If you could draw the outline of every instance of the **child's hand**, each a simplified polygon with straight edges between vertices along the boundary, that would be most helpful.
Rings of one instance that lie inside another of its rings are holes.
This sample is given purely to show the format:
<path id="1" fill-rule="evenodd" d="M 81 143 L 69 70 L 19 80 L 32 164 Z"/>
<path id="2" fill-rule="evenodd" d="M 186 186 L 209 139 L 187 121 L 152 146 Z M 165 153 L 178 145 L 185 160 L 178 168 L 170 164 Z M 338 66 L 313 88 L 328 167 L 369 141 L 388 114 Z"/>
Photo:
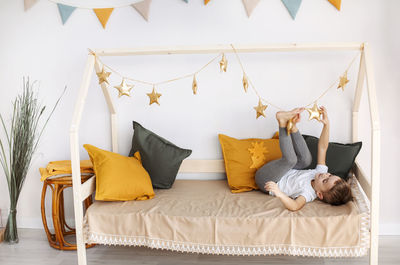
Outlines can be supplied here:
<path id="1" fill-rule="evenodd" d="M 321 105 L 320 110 L 322 114 L 322 119 L 320 120 L 324 125 L 328 125 L 329 123 L 329 121 L 326 108 L 323 105 L 322 107 Z"/>
<path id="2" fill-rule="evenodd" d="M 278 183 L 276 183 L 272 181 L 268 181 L 265 185 L 264 189 L 265 188 L 268 191 L 272 192 L 276 195 L 274 196 L 280 197 L 278 196 L 282 193 L 281 192 L 277 184 Z"/>

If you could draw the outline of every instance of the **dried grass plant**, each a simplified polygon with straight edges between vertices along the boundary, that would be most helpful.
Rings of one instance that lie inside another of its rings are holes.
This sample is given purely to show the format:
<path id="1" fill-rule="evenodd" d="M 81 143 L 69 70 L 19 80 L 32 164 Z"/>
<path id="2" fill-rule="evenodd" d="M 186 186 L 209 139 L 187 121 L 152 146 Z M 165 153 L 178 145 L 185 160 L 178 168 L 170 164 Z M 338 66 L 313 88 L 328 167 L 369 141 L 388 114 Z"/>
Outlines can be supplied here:
<path id="1" fill-rule="evenodd" d="M 62 96 L 65 92 L 66 88 L 58 99 L 43 125 L 40 125 L 40 122 L 43 118 L 46 107 L 41 105 L 33 88 L 37 82 L 30 83 L 29 78 L 23 78 L 23 90 L 21 94 L 17 96 L 13 103 L 13 110 L 9 129 L 7 129 L 6 121 L 0 113 L 0 118 L 2 127 L 5 137 L 0 137 L 0 161 L 7 181 L 10 200 L 10 210 L 5 231 L 4 240 L 10 243 L 18 243 L 18 236 L 16 218 L 16 210 L 19 197 L 29 169 L 31 164 L 32 158 L 38 146 L 39 141 L 46 126 L 49 120 L 56 108 Z"/>

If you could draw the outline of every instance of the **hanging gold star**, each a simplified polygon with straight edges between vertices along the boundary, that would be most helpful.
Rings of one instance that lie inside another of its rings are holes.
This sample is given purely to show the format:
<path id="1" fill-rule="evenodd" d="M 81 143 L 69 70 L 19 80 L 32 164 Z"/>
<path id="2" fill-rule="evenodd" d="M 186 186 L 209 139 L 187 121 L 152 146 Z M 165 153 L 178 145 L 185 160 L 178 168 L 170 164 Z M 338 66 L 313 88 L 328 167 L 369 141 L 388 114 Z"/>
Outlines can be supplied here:
<path id="1" fill-rule="evenodd" d="M 197 94 L 197 89 L 198 89 L 196 77 L 194 74 L 192 85 L 193 94 L 197 95 L 195 94 Z"/>
<path id="2" fill-rule="evenodd" d="M 309 115 L 309 120 L 314 119 L 318 120 L 319 122 L 320 120 L 320 118 L 321 112 L 318 107 L 316 103 L 315 102 L 312 108 L 306 108 L 307 112 L 308 110 L 310 117 Z"/>
<path id="3" fill-rule="evenodd" d="M 242 81 L 244 90 L 247 94 L 249 84 L 248 81 L 247 77 L 245 73 L 243 73 L 243 77 Z"/>
<path id="4" fill-rule="evenodd" d="M 343 76 L 340 77 L 340 81 L 338 87 L 336 88 L 340 89 L 338 88 L 342 88 L 342 91 L 344 91 L 344 89 L 345 85 L 350 81 L 347 78 L 347 71 L 346 71 Z"/>
<path id="5" fill-rule="evenodd" d="M 110 76 L 111 72 L 107 72 L 104 70 L 104 66 L 103 65 L 102 71 L 98 73 L 96 73 L 98 77 L 99 81 L 99 85 L 100 84 L 104 82 L 107 82 L 105 83 L 109 84 L 108 80 L 106 79 Z"/>
<path id="6" fill-rule="evenodd" d="M 263 105 L 260 99 L 259 100 L 258 106 L 254 107 L 254 108 L 256 111 L 257 115 L 256 119 L 257 119 L 261 116 L 264 116 L 265 118 L 265 114 L 264 112 L 267 107 L 267 105 Z"/>
<path id="7" fill-rule="evenodd" d="M 222 58 L 220 62 L 219 61 L 220 66 L 220 70 L 222 73 L 222 71 L 226 72 L 227 68 L 227 63 L 228 63 L 226 59 L 224 52 L 222 55 Z"/>
<path id="8" fill-rule="evenodd" d="M 286 127 L 287 133 L 287 135 L 291 135 L 290 134 L 293 127 L 293 118 L 289 119 L 289 120 Z"/>
<path id="9" fill-rule="evenodd" d="M 149 105 L 154 104 L 152 103 L 157 103 L 159 106 L 160 104 L 158 101 L 158 100 L 161 95 L 162 94 L 156 93 L 155 88 L 155 86 L 153 86 L 153 88 L 152 93 L 147 93 L 148 97 L 149 95 L 150 101 Z"/>
<path id="10" fill-rule="evenodd" d="M 124 95 L 131 97 L 130 96 L 130 91 L 132 90 L 133 86 L 134 85 L 130 85 L 126 84 L 125 79 L 126 78 L 123 78 L 121 84 L 118 86 L 113 86 L 118 90 L 119 94 L 118 97 L 120 97 Z"/>

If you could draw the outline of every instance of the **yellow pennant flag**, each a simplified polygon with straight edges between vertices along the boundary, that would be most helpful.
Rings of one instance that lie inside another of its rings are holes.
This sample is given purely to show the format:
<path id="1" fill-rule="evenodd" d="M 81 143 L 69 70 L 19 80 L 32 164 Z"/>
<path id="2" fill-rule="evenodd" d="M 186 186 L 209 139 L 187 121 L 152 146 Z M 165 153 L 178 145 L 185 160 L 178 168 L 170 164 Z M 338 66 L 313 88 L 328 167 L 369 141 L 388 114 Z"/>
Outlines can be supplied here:
<path id="1" fill-rule="evenodd" d="M 97 9 L 93 9 L 93 10 L 98 18 L 104 29 L 106 28 L 106 25 L 110 16 L 114 9 L 115 8 L 101 8 Z"/>
<path id="2" fill-rule="evenodd" d="M 331 4 L 337 8 L 337 10 L 341 11 L 340 10 L 341 6 L 341 0 L 328 0 Z"/>
<path id="3" fill-rule="evenodd" d="M 204 0 L 204 4 L 207 5 L 210 1 L 211 0 Z"/>

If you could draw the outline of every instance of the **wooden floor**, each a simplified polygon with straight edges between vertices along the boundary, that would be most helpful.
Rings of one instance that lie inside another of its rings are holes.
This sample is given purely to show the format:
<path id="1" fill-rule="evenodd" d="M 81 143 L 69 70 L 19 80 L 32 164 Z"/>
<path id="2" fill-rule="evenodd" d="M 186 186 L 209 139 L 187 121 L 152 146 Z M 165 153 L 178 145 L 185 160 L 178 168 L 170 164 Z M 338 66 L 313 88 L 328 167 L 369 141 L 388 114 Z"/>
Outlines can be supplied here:
<path id="1" fill-rule="evenodd" d="M 154 264 L 172 265 L 187 264 L 191 265 L 203 264 L 207 265 L 216 264 L 220 265 L 251 264 L 361 264 L 368 264 L 368 257 L 347 259 L 334 259 L 308 258 L 284 256 L 225 256 L 179 253 L 171 251 L 154 250 L 142 247 L 119 247 L 98 245 L 93 248 L 87 250 L 88 265 L 101 264 L 113 265 Z M 44 230 L 36 229 L 19 229 L 19 236 L 20 240 L 18 244 L 12 245 L 5 243 L 0 243 L 0 265 L 20 265 L 24 264 L 35 265 L 70 265 L 77 264 L 76 252 L 72 251 L 61 251 L 51 248 L 48 243 Z M 400 265 L 400 236 L 380 236 L 379 259 L 379 265 Z"/>

